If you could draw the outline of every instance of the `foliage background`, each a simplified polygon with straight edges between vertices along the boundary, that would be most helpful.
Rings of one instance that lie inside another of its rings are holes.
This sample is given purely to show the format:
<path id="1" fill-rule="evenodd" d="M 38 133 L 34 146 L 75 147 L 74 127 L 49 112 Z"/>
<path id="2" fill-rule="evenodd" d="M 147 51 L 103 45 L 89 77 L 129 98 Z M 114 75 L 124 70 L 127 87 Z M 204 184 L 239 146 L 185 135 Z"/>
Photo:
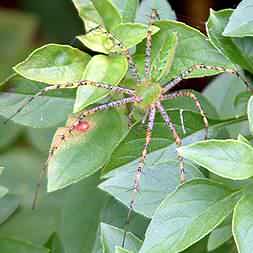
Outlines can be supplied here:
<path id="1" fill-rule="evenodd" d="M 17 211 L 8 221 L 1 224 L 0 229 L 0 237 L 8 237 L 31 242 L 36 245 L 51 244 L 52 252 L 59 253 L 64 246 L 65 253 L 87 253 L 92 251 L 93 244 L 97 231 L 94 225 L 102 217 L 102 221 L 121 227 L 122 217 L 126 217 L 126 209 L 119 203 L 104 194 L 95 187 L 98 182 L 98 175 L 93 176 L 69 188 L 47 196 L 44 188 L 40 197 L 38 209 L 34 211 L 31 210 L 31 204 L 35 187 L 39 172 L 46 158 L 48 149 L 55 129 L 30 129 L 18 126 L 11 122 L 7 127 L 1 123 L 4 119 L 0 118 L 0 162 L 6 168 L 0 178 L 0 184 L 8 187 L 11 200 L 9 210 L 13 209 L 17 203 L 21 203 Z M 0 79 L 3 80 L 10 72 L 11 67 L 21 60 L 33 49 L 46 42 L 71 43 L 76 34 L 82 33 L 82 24 L 76 14 L 71 1 L 56 0 L 52 1 L 26 1 L 0 3 L 4 7 L 15 7 L 17 12 L 13 12 L 9 9 L 3 9 L 0 13 L 0 53 L 4 56 L 0 60 Z M 202 26 L 201 22 L 204 18 L 202 13 L 207 13 L 207 7 L 216 6 L 222 1 L 205 1 L 206 6 L 191 13 L 194 17 L 189 21 L 189 13 L 183 9 L 190 9 L 187 1 L 175 1 L 173 5 L 177 8 L 179 13 L 187 15 L 184 19 L 190 23 Z M 217 93 L 217 90 L 210 88 L 205 91 L 219 101 L 216 105 L 218 112 L 227 116 L 231 112 L 232 96 L 231 101 L 225 100 L 221 93 Z M 139 236 L 143 237 L 146 220 L 136 215 L 132 223 L 133 228 L 140 227 Z M 205 252 L 207 239 L 206 238 L 185 252 Z M 205 79 L 198 82 L 194 81 L 194 88 L 200 90 L 209 79 Z M 220 247 L 215 252 L 223 252 L 231 245 L 230 240 L 226 245 Z M 229 131 L 236 136 L 241 125 Z M 110 206 L 111 211 L 103 212 L 104 206 Z M 185 83 L 186 87 L 193 86 L 192 81 Z M 230 1 L 230 7 L 234 7 L 235 2 Z M 45 252 L 40 247 L 36 252 Z M 96 201 L 90 201 L 91 194 Z M 239 87 L 234 96 L 243 88 Z M 82 204 L 89 203 L 89 208 Z M 214 82 L 222 82 L 221 78 Z M 231 78 L 224 75 L 222 78 Z M 231 88 L 227 87 L 224 93 Z M 229 7 L 224 5 L 219 8 Z M 88 236 L 83 239 L 84 234 Z M 197 21 L 199 15 L 200 22 Z M 11 196 L 13 194 L 19 198 Z M 2 217 L 0 212 L 0 222 Z M 59 236 L 62 241 L 58 240 Z"/>

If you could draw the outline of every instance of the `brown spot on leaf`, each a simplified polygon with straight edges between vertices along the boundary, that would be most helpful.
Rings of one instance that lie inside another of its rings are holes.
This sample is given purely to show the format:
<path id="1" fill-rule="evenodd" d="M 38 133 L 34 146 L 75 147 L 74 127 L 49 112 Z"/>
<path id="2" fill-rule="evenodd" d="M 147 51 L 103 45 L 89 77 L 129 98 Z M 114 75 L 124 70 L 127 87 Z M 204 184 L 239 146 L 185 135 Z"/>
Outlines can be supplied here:
<path id="1" fill-rule="evenodd" d="M 90 120 L 82 120 L 78 121 L 78 116 L 72 117 L 74 116 L 70 116 L 67 121 L 66 125 L 67 126 L 58 128 L 53 138 L 50 149 L 49 153 L 49 157 L 48 160 L 50 160 L 54 154 L 63 144 L 68 142 L 70 139 L 74 139 L 78 142 L 79 137 L 83 136 L 83 134 L 87 132 L 93 128 L 94 124 L 95 123 Z"/>
<path id="2" fill-rule="evenodd" d="M 88 121 L 82 121 L 78 122 L 74 127 L 74 131 L 75 130 L 82 133 L 86 132 L 90 127 L 90 125 Z"/>

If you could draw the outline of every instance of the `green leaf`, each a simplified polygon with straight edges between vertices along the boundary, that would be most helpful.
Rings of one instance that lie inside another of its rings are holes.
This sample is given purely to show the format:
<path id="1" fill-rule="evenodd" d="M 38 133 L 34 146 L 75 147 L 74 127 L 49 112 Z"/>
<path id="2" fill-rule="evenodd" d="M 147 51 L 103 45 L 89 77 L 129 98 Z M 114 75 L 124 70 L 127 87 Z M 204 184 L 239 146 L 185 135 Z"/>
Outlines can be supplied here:
<path id="1" fill-rule="evenodd" d="M 10 193 L 4 198 L 0 200 L 0 212 L 6 210 L 7 217 L 16 210 L 14 215 L 1 224 L 0 229 L 0 234 L 5 236 L 5 238 L 15 238 L 41 245 L 47 241 L 49 237 L 56 229 L 60 215 L 62 204 L 64 201 L 64 197 L 63 192 L 48 195 L 45 190 L 44 182 L 40 191 L 37 208 L 32 211 L 32 203 L 40 171 L 44 165 L 46 158 L 43 158 L 32 149 L 26 147 L 22 149 L 20 148 L 13 149 L 0 155 L 0 162 L 7 168 L 0 177 L 0 184 L 6 186 L 9 190 Z M 2 217 L 6 217 L 4 213 L 0 215 Z M 17 205 L 19 207 L 16 211 Z M 6 207 L 6 209 L 1 207 Z M 18 250 L 14 252 L 19 252 Z"/>
<path id="2" fill-rule="evenodd" d="M 249 37 L 241 38 L 231 38 L 223 36 L 222 34 L 225 28 L 232 13 L 232 10 L 226 9 L 227 10 L 215 11 L 211 10 L 211 12 L 207 24 L 207 30 L 208 36 L 212 44 L 219 50 L 234 63 L 238 64 L 241 67 L 253 73 L 253 65 L 252 67 L 253 57 L 252 48 L 253 38 Z"/>
<path id="3" fill-rule="evenodd" d="M 234 11 L 229 20 L 229 22 L 226 27 L 223 33 L 224 36 L 236 37 L 240 37 L 253 36 L 253 18 L 252 14 L 253 8 L 252 1 L 250 0 L 242 0 Z"/>
<path id="4" fill-rule="evenodd" d="M 35 128 L 46 128 L 58 125 L 63 122 L 72 111 L 74 102 L 73 97 L 74 94 L 73 91 L 67 90 L 59 90 L 61 91 L 48 92 L 45 96 L 41 96 L 37 97 L 12 119 L 16 123 L 27 126 Z M 1 90 L 0 95 L 0 115 L 6 118 L 8 118 L 16 112 L 18 108 L 24 104 L 30 97 L 38 92 L 47 86 L 45 84 L 39 83 L 25 79 L 20 76 L 15 76 L 10 79 L 6 83 Z M 10 129 L 18 134 L 18 130 L 14 131 L 16 127 L 11 124 L 6 127 Z"/>
<path id="5" fill-rule="evenodd" d="M 122 22 L 122 18 L 119 12 L 113 3 L 109 0 L 102 0 L 104 1 L 98 0 L 91 0 L 97 11 L 100 15 L 107 30 L 109 30 L 109 31 Z"/>
<path id="6" fill-rule="evenodd" d="M 18 208 L 19 204 L 20 201 L 18 197 L 13 194 L 8 194 L 6 195 L 0 199 L 0 207 L 1 205 L 0 212 L 0 224 L 4 223 L 15 211 Z"/>
<path id="7" fill-rule="evenodd" d="M 152 151 L 147 157 L 145 165 L 144 173 L 141 180 L 141 194 L 138 195 L 135 207 L 135 211 L 142 213 L 146 216 L 151 217 L 158 204 L 164 199 L 166 193 L 173 191 L 179 182 L 178 171 L 178 164 L 174 141 L 173 137 L 170 132 L 161 119 L 157 117 L 154 130 L 153 130 L 151 146 L 150 150 Z M 145 140 L 145 128 L 140 124 L 132 128 L 127 136 L 114 151 L 109 164 L 105 166 L 104 173 L 114 169 L 112 172 L 103 177 L 109 178 L 98 187 L 108 192 L 127 206 L 129 205 L 131 195 L 129 192 L 132 186 L 137 165 L 137 161 L 131 162 L 139 157 L 142 151 Z M 184 114 L 184 120 L 187 133 L 188 138 L 183 138 L 183 143 L 191 143 L 195 140 L 199 140 L 203 138 L 203 130 L 198 132 L 194 135 L 193 133 L 203 128 L 201 116 L 185 111 Z M 204 176 L 192 165 L 186 162 L 186 170 L 187 178 L 198 177 Z M 180 134 L 182 136 L 180 124 L 180 118 L 178 112 L 172 111 L 168 111 Z M 217 122 L 210 120 L 210 126 L 214 124 L 214 127 L 210 127 L 210 137 L 213 134 L 215 125 Z M 176 101 L 180 104 L 187 105 L 186 99 L 183 101 Z M 149 197 L 151 194 L 152 198 Z"/>
<path id="8" fill-rule="evenodd" d="M 179 176 L 179 166 L 178 161 L 172 160 L 174 158 L 161 156 L 161 150 L 149 154 L 145 163 L 144 173 L 141 179 L 140 194 L 138 194 L 134 208 L 134 211 L 150 218 L 154 215 L 153 214 L 162 201 L 169 193 L 173 192 L 180 183 Z M 113 171 L 107 175 L 108 179 L 98 186 L 99 188 L 109 193 L 125 205 L 128 207 L 132 198 L 131 190 L 133 186 L 135 173 L 137 169 L 138 159 Z M 187 162 L 185 165 L 186 178 L 190 179 L 198 177 L 203 177 L 203 175 L 197 168 Z"/>
<path id="9" fill-rule="evenodd" d="M 37 49 L 30 54 L 26 60 L 20 63 L 13 68 L 19 74 L 24 77 L 35 81 L 42 82 L 50 84 L 60 84 L 70 82 L 76 82 L 80 80 L 82 76 L 86 66 L 90 59 L 89 55 L 77 49 L 67 45 L 49 44 Z"/>
<path id="10" fill-rule="evenodd" d="M 46 244 L 44 245 L 45 247 L 50 249 L 51 250 L 50 253 L 63 253 L 64 251 L 64 249 L 61 241 L 57 233 L 53 233 Z"/>
<path id="11" fill-rule="evenodd" d="M 115 247 L 117 246 L 121 246 L 124 233 L 124 231 L 120 229 L 104 223 L 101 223 L 101 239 L 103 247 L 103 253 L 114 253 L 115 251 Z M 124 247 L 128 250 L 133 251 L 133 253 L 135 253 L 139 252 L 140 246 L 141 248 L 142 241 L 135 236 L 131 233 L 128 232 L 126 236 L 125 246 Z"/>
<path id="12" fill-rule="evenodd" d="M 99 227 L 96 234 L 96 239 L 93 246 L 92 251 L 92 253 L 103 253 L 102 244 L 100 236 L 100 225 Z"/>
<path id="13" fill-rule="evenodd" d="M 194 244 L 186 250 L 183 251 L 183 253 L 207 253 L 207 239 L 206 237 L 202 239 L 198 242 Z M 219 253 L 217 252 L 211 252 L 214 253 Z"/>
<path id="14" fill-rule="evenodd" d="M 22 130 L 22 128 L 11 122 L 10 121 L 8 125 L 4 125 L 4 123 L 5 119 L 2 117 L 0 117 L 0 131 L 1 135 L 0 142 L 0 148 L 2 149 L 14 142 L 17 137 L 18 137 Z M 1 100 L 0 102 L 0 111 L 1 109 Z M 2 99 L 1 92 L 0 94 L 0 98 Z M 1 111 L 0 113 L 1 115 Z"/>
<path id="15" fill-rule="evenodd" d="M 99 181 L 99 172 L 97 174 L 82 181 L 70 187 L 67 192 L 65 196 L 58 228 L 59 234 L 66 253 L 67 252 L 75 253 L 86 252 L 91 252 L 93 244 L 95 240 L 96 232 L 100 222 L 100 212 L 104 205 L 105 200 L 105 196 L 97 188 Z M 90 201 L 91 196 L 96 201 Z M 88 205 L 83 203 L 89 203 Z"/>
<path id="16" fill-rule="evenodd" d="M 129 22 L 134 22 L 138 5 L 139 5 L 139 0 L 112 0 L 112 1 L 118 8 L 121 14 L 122 18 L 122 20 L 124 23 Z"/>
<path id="17" fill-rule="evenodd" d="M 160 82 L 166 83 L 170 80 L 176 77 L 183 71 L 187 69 L 195 64 L 203 64 L 213 66 L 220 66 L 228 68 L 232 68 L 235 66 L 229 61 L 211 45 L 206 36 L 197 30 L 191 27 L 179 22 L 173 21 L 157 21 L 154 25 L 160 28 L 160 32 L 153 36 L 153 46 L 152 55 L 158 55 L 161 45 L 161 41 L 171 33 L 175 32 L 178 36 L 178 44 L 177 46 L 173 64 L 170 73 Z M 216 74 L 221 72 L 210 70 L 195 70 L 188 78 L 208 76 Z M 137 50 L 137 56 L 141 58 L 139 61 L 143 62 L 144 57 L 145 53 L 145 43 L 141 43 Z M 143 71 L 141 65 L 139 71 Z"/>
<path id="18" fill-rule="evenodd" d="M 250 143 L 247 138 L 240 134 L 239 134 L 237 139 L 239 140 L 237 141 L 243 142 L 249 145 L 250 145 Z"/>
<path id="19" fill-rule="evenodd" d="M 113 36 L 119 40 L 126 48 L 132 48 L 146 38 L 147 30 L 147 26 L 143 24 L 133 23 L 121 23 L 113 28 L 111 32 L 112 32 Z M 116 51 L 120 49 L 114 49 L 114 44 L 106 32 L 100 29 L 97 29 L 89 33 L 77 37 L 85 46 L 94 51 L 103 53 L 108 54 Z M 159 28 L 152 26 L 152 34 L 159 32 Z"/>
<path id="20" fill-rule="evenodd" d="M 248 103 L 248 102 L 252 94 L 250 91 L 243 91 L 239 93 L 236 97 L 234 101 L 235 108 L 236 107 L 237 107 L 242 104 L 243 105 L 249 104 Z"/>
<path id="21" fill-rule="evenodd" d="M 180 252 L 198 241 L 210 232 L 224 220 L 230 213 L 237 201 L 238 193 L 234 193 L 228 188 L 223 185 L 204 179 L 196 179 L 188 182 L 178 188 L 173 194 L 169 194 L 156 211 L 146 233 L 146 237 L 142 247 L 139 253 L 171 253 Z"/>
<path id="22" fill-rule="evenodd" d="M 49 250 L 45 248 L 41 247 L 39 247 L 30 243 L 16 240 L 12 239 L 0 239 L 0 250 L 1 252 L 16 253 L 49 253 Z"/>
<path id="23" fill-rule="evenodd" d="M 237 253 L 236 246 L 234 242 L 228 241 L 217 249 L 211 252 L 212 253 L 235 253 L 235 252 Z M 206 251 L 202 252 L 205 253 L 206 253 Z M 194 253 L 196 252 L 191 252 Z"/>
<path id="24" fill-rule="evenodd" d="M 253 132 L 253 96 L 251 96 L 248 102 L 248 106 L 247 109 L 249 124 L 249 128 L 252 134 Z"/>
<path id="25" fill-rule="evenodd" d="M 108 111 L 98 113 L 88 118 L 87 119 L 90 125 L 90 129 L 85 133 L 79 136 L 73 136 L 73 138 L 61 144 L 60 148 L 55 152 L 54 156 L 50 159 L 48 167 L 48 191 L 51 192 L 60 189 L 77 182 L 93 174 L 105 165 L 108 161 L 115 147 L 120 141 L 127 130 L 127 118 L 121 114 L 116 110 L 110 110 Z"/>
<path id="26" fill-rule="evenodd" d="M 55 134 L 56 128 L 35 128 L 27 128 L 26 131 L 26 135 L 28 140 L 33 146 L 35 148 L 39 151 L 45 154 L 48 154 L 54 134 Z"/>
<path id="27" fill-rule="evenodd" d="M 104 223 L 112 225 L 112 226 L 124 229 L 124 228 L 129 210 L 126 206 L 122 204 L 118 201 L 112 197 L 109 197 L 100 215 L 100 221 Z M 131 221 L 127 228 L 127 232 L 131 232 L 139 238 L 144 239 L 145 232 L 147 228 L 149 221 L 147 218 L 134 212 L 133 212 L 131 216 Z M 108 196 L 107 193 L 106 196 Z"/>
<path id="28" fill-rule="evenodd" d="M 244 83 L 235 76 L 228 74 L 222 74 L 213 80 L 204 91 L 204 94 L 216 109 L 217 112 L 221 119 L 222 118 L 227 118 L 232 117 L 237 115 L 241 115 L 245 114 L 245 108 L 240 107 L 242 106 L 238 106 L 234 102 L 240 93 L 245 91 L 246 87 L 245 87 Z"/>
<path id="29" fill-rule="evenodd" d="M 110 161 L 103 170 L 104 174 L 113 169 L 117 168 L 134 160 L 138 158 L 142 152 L 143 146 L 145 142 L 145 137 L 146 131 L 142 124 L 140 123 L 132 127 L 126 137 L 114 151 Z M 203 128 L 203 122 L 202 118 L 199 114 L 191 112 L 195 110 L 193 102 L 187 98 L 179 98 L 169 102 L 165 105 L 170 116 L 179 134 L 182 138 L 191 134 Z M 152 135 L 152 141 L 150 145 L 150 150 L 155 151 L 155 150 L 167 147 L 169 145 L 173 145 L 174 149 L 174 139 L 172 134 L 170 130 L 164 125 L 164 121 L 158 114 L 156 118 L 154 127 Z M 205 99 L 198 93 L 195 94 L 200 100 L 202 104 L 206 109 L 207 115 L 214 115 L 215 113 Z M 186 131 L 186 134 L 183 133 L 181 125 L 180 115 L 179 110 L 184 108 L 183 113 L 184 123 Z M 209 120 L 210 127 L 213 124 L 218 123 L 217 121 L 210 119 Z M 199 135 L 200 140 L 204 135 L 203 133 Z"/>
<path id="30" fill-rule="evenodd" d="M 187 97 L 178 97 L 172 100 L 164 101 L 163 104 L 169 114 L 175 110 L 183 110 L 183 113 L 189 114 L 192 112 L 199 114 L 199 110 L 197 109 L 195 104 L 191 98 Z M 219 118 L 215 108 L 209 101 L 207 98 L 197 91 L 191 90 L 198 99 L 205 111 L 207 117 L 212 121 L 212 120 L 216 120 Z M 187 116 L 185 121 L 186 125 L 188 120 L 189 126 L 189 128 L 195 129 L 199 129 L 199 127 L 203 127 L 205 126 L 200 124 L 198 125 L 202 125 L 197 127 L 192 124 L 191 123 L 191 119 L 187 120 Z M 175 123 L 179 122 L 179 119 L 176 118 Z M 181 125 L 181 120 L 180 123 Z"/>
<path id="31" fill-rule="evenodd" d="M 151 74 L 153 80 L 158 81 L 169 74 L 174 58 L 176 50 L 178 40 L 177 37 L 177 33 L 174 32 L 172 33 L 169 32 L 163 39 L 160 43 L 161 43 L 160 49 L 158 54 L 156 55 L 152 53 L 153 57 L 152 61 Z"/>
<path id="32" fill-rule="evenodd" d="M 175 13 L 172 9 L 167 0 L 158 0 L 160 1 L 152 0 L 142 0 L 141 3 L 137 13 L 137 17 L 136 21 L 141 23 L 145 23 L 145 24 L 149 22 L 149 18 L 151 14 L 151 10 L 154 9 L 156 9 L 157 10 L 159 14 L 161 19 L 176 19 L 176 17 Z"/>
<path id="33" fill-rule="evenodd" d="M 118 55 L 110 56 L 101 55 L 97 55 L 92 58 L 87 67 L 82 78 L 84 80 L 89 80 L 102 82 L 117 86 L 116 85 L 123 79 L 127 72 L 128 68 L 128 64 L 126 58 L 123 56 Z M 89 86 L 84 87 L 79 87 L 77 91 L 76 101 L 74 107 L 74 112 L 77 112 L 107 96 L 110 92 L 110 91 L 103 89 L 95 87 Z"/>
<path id="34" fill-rule="evenodd" d="M 212 251 L 216 249 L 222 245 L 232 237 L 232 229 L 231 224 L 226 224 L 228 225 L 224 225 L 217 228 L 211 233 L 208 239 L 208 251 Z"/>
<path id="35" fill-rule="evenodd" d="M 244 195 L 240 200 L 236 206 L 234 211 L 233 220 L 233 233 L 237 246 L 239 252 L 242 253 L 251 253 L 253 250 L 252 240 L 253 232 L 253 218 L 252 213 L 253 203 L 253 199 L 252 195 Z"/>
<path id="36" fill-rule="evenodd" d="M 226 140 L 215 140 L 201 141 L 178 149 L 182 156 L 193 161 L 199 165 L 204 167 L 210 171 L 218 175 L 223 177 L 232 179 L 241 180 L 246 179 L 253 176 L 253 148 L 247 144 L 241 142 L 237 140 L 228 139 Z"/>
<path id="37" fill-rule="evenodd" d="M 107 34 L 102 31 L 98 29 L 84 35 L 78 36 L 77 37 L 85 46 L 92 50 L 96 52 L 104 53 L 105 54 L 109 54 L 113 47 L 114 46 L 112 41 L 109 37 L 108 39 L 108 34 Z"/>
<path id="38" fill-rule="evenodd" d="M 131 251 L 129 251 L 120 247 L 116 247 L 115 252 L 116 253 L 134 253 Z"/>
<path id="39" fill-rule="evenodd" d="M 8 192 L 8 189 L 7 188 L 0 185 L 0 199 L 4 197 Z"/>
<path id="40" fill-rule="evenodd" d="M 90 1 L 91 0 L 72 0 L 75 6 L 78 11 L 80 17 L 83 21 L 86 27 L 86 29 L 88 29 L 97 26 L 98 24 L 102 24 L 103 22 L 97 11 L 94 6 Z M 90 26 L 91 24 L 91 27 Z"/>
<path id="41" fill-rule="evenodd" d="M 0 62 L 0 82 L 9 76 L 12 72 L 12 66 L 16 64 L 27 54 L 28 50 L 31 46 L 33 37 L 37 26 L 37 21 L 34 16 L 15 11 L 11 11 L 3 8 L 0 12 L 0 32 L 1 36 L 0 47 L 0 53 L 1 57 Z"/>
<path id="42" fill-rule="evenodd" d="M 125 47 L 130 48 L 131 48 L 138 44 L 146 38 L 148 26 L 143 24 L 137 23 L 125 23 L 115 26 L 112 30 L 112 32 L 115 37 L 121 42 L 122 42 Z M 159 28 L 155 26 L 151 26 L 152 34 L 158 33 L 159 29 Z"/>
<path id="43" fill-rule="evenodd" d="M 234 75 L 228 74 L 229 73 L 224 73 L 213 80 L 204 91 L 204 94 L 208 99 L 215 107 L 218 114 L 221 119 L 224 119 L 236 116 L 237 118 L 241 115 L 245 115 L 246 109 L 246 104 L 239 104 L 239 94 L 245 92 L 246 88 L 245 84 Z M 248 123 L 244 122 L 239 124 L 235 124 L 232 126 L 226 127 L 225 131 L 222 135 L 224 136 L 225 132 L 228 134 L 224 137 L 236 138 L 238 135 L 238 133 L 242 133 L 248 136 Z"/>

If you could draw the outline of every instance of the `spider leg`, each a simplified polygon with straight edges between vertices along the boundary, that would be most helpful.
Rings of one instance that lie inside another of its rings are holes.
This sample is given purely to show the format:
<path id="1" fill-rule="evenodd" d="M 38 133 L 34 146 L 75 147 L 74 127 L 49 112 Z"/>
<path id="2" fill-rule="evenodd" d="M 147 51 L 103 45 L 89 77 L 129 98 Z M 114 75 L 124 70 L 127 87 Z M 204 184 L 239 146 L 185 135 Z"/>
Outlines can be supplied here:
<path id="1" fill-rule="evenodd" d="M 110 108 L 120 107 L 121 106 L 130 103 L 138 103 L 142 101 L 142 98 L 135 96 L 133 97 L 131 97 L 125 98 L 111 102 L 110 102 L 96 106 L 96 107 L 89 109 L 81 113 L 77 118 L 71 125 L 72 126 L 67 127 L 67 130 L 61 134 L 61 140 L 64 141 L 68 139 L 68 138 L 75 129 L 82 121 L 86 117 L 101 111 L 104 111 Z M 57 143 L 57 145 L 52 147 L 50 151 L 49 160 L 57 149 L 60 144 L 60 143 Z"/>
<path id="2" fill-rule="evenodd" d="M 145 58 L 145 63 L 144 67 L 145 71 L 145 78 L 148 79 L 150 78 L 151 66 L 151 60 L 152 42 L 152 26 L 158 17 L 158 19 L 160 19 L 159 15 L 156 9 L 152 9 L 148 26 L 147 35 L 146 45 Z"/>
<path id="3" fill-rule="evenodd" d="M 19 113 L 29 104 L 36 98 L 45 94 L 49 91 L 58 89 L 75 88 L 88 85 L 93 86 L 98 88 L 102 88 L 117 93 L 121 93 L 130 95 L 134 95 L 135 93 L 135 91 L 130 89 L 124 88 L 117 86 L 115 86 L 101 82 L 97 82 L 88 80 L 81 80 L 81 81 L 74 83 L 70 83 L 53 85 L 46 87 L 40 91 L 36 94 L 32 96 L 27 100 L 18 108 L 16 112 L 11 115 L 4 123 L 5 124 Z"/>
<path id="4" fill-rule="evenodd" d="M 218 66 L 212 66 L 201 64 L 196 64 L 183 71 L 175 78 L 168 83 L 167 83 L 163 89 L 163 93 L 165 93 L 174 87 L 180 82 L 184 79 L 185 79 L 195 70 L 213 70 L 218 71 L 225 72 L 236 75 L 241 81 L 243 81 L 247 88 L 252 91 L 252 89 L 248 80 L 245 79 L 238 71 L 234 69 L 230 69 Z"/>
<path id="5" fill-rule="evenodd" d="M 134 62 L 129 50 L 126 48 L 124 48 L 122 52 L 125 57 L 126 57 L 128 62 L 129 68 L 130 71 L 132 76 L 138 83 L 141 82 L 141 81 L 137 68 L 136 64 Z"/>
<path id="6" fill-rule="evenodd" d="M 121 49 L 122 53 L 126 58 L 128 62 L 130 72 L 132 76 L 137 82 L 141 82 L 141 79 L 138 72 L 137 67 L 128 48 L 125 47 L 122 42 L 121 42 L 111 34 L 107 32 L 109 35 L 109 39 L 110 39 L 114 42 L 115 42 L 117 46 Z"/>
<path id="7" fill-rule="evenodd" d="M 129 49 L 124 46 L 122 42 L 118 39 L 111 33 L 103 29 L 104 28 L 100 25 L 98 26 L 93 28 L 89 30 L 86 34 L 88 34 L 97 30 L 100 29 L 101 31 L 102 32 L 107 35 L 109 40 L 111 40 L 114 45 L 118 46 L 122 52 L 122 53 L 126 58 L 128 62 L 130 72 L 133 77 L 137 82 L 141 82 L 141 80 L 138 72 L 137 67 L 133 60 L 132 56 L 130 53 Z"/>
<path id="8" fill-rule="evenodd" d="M 151 105 L 149 112 L 148 119 L 148 124 L 146 134 L 146 139 L 142 153 L 142 155 L 139 161 L 135 175 L 134 179 L 134 183 L 132 193 L 132 197 L 130 202 L 129 209 L 125 226 L 124 234 L 122 244 L 123 248 L 124 247 L 126 236 L 127 230 L 126 232 L 126 227 L 130 222 L 131 215 L 134 207 L 137 195 L 140 190 L 140 182 L 141 176 L 143 172 L 144 165 L 151 140 L 152 131 L 154 124 L 156 109 L 154 105 Z"/>
<path id="9" fill-rule="evenodd" d="M 177 146 L 180 147 L 181 147 L 182 143 L 181 139 L 179 136 L 173 123 L 172 123 L 170 118 L 163 106 L 162 106 L 160 102 L 158 102 L 157 101 L 156 106 L 160 113 L 166 124 L 170 129 L 172 133 L 175 140 Z M 182 184 L 185 180 L 184 162 L 184 160 L 182 156 L 177 152 L 179 161 L 180 173 L 180 181 Z"/>
<path id="10" fill-rule="evenodd" d="M 101 30 L 102 31 L 103 30 L 102 27 L 103 29 L 102 25 L 98 25 L 96 26 L 95 26 L 87 31 L 85 34 L 86 35 L 93 32 L 97 30 Z"/>
<path id="11" fill-rule="evenodd" d="M 48 163 L 55 152 L 59 147 L 62 142 L 62 141 L 66 141 L 71 134 L 75 129 L 75 128 L 82 120 L 83 119 L 88 116 L 97 113 L 95 112 L 103 111 L 110 108 L 119 107 L 128 103 L 137 103 L 141 101 L 141 98 L 137 97 L 131 97 L 129 98 L 125 98 L 97 106 L 86 111 L 82 113 L 78 116 L 77 120 L 73 123 L 63 132 L 59 135 L 60 139 L 57 142 L 57 144 L 53 145 L 50 149 L 48 158 L 45 167 L 41 170 L 38 182 L 36 188 L 33 201 L 32 208 L 33 209 L 35 209 L 38 198 L 39 188 L 40 190 L 43 175 L 46 174 L 47 166 L 48 168 Z"/>
<path id="12" fill-rule="evenodd" d="M 47 169 L 47 161 L 45 165 L 41 170 L 39 176 L 38 182 L 37 182 L 35 191 L 33 200 L 32 205 L 32 210 L 35 210 L 37 203 L 39 191 L 42 185 L 42 180 L 45 173 L 46 175 Z"/>
<path id="13" fill-rule="evenodd" d="M 174 99 L 177 97 L 190 97 L 194 102 L 196 107 L 199 111 L 203 119 L 205 130 L 205 134 L 204 139 L 207 139 L 208 137 L 208 120 L 202 107 L 200 102 L 193 92 L 189 90 L 181 90 L 183 91 L 178 91 L 168 94 L 162 95 L 161 98 L 162 102 L 164 100 L 169 100 Z"/>
<path id="14" fill-rule="evenodd" d="M 118 86 L 111 85 L 106 83 L 93 81 L 87 80 L 82 80 L 77 83 L 76 87 L 83 86 L 93 86 L 99 88 L 101 88 L 112 91 L 112 92 L 125 94 L 130 95 L 135 95 L 135 91 L 131 89 Z"/>

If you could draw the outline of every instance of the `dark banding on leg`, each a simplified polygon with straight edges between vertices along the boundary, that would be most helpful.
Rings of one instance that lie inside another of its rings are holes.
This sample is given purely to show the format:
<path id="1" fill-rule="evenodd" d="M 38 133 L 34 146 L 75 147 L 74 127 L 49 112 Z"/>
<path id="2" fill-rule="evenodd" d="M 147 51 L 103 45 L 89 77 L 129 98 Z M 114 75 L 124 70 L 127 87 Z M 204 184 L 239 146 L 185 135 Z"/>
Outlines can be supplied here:
<path id="1" fill-rule="evenodd" d="M 182 143 L 181 139 L 178 134 L 174 125 L 171 121 L 170 117 L 169 116 L 159 101 L 158 103 L 157 101 L 156 106 L 160 113 L 166 124 L 170 129 L 172 133 L 175 140 L 177 146 L 180 147 L 181 147 Z M 179 161 L 180 173 L 180 181 L 182 184 L 185 180 L 184 162 L 184 160 L 182 156 L 177 152 Z"/>
<path id="2" fill-rule="evenodd" d="M 129 209 L 126 222 L 123 239 L 122 244 L 123 248 L 124 247 L 126 236 L 127 231 L 126 228 L 130 222 L 132 211 L 133 211 L 137 195 L 140 190 L 140 183 L 141 175 L 142 175 L 145 162 L 147 156 L 148 148 L 151 142 L 151 137 L 154 124 L 156 109 L 154 105 L 151 105 L 149 112 L 148 119 L 148 124 L 146 132 L 146 139 L 142 153 L 142 155 L 138 163 L 136 172 L 134 178 L 134 183 L 132 193 L 132 197 L 129 205 Z"/>
<path id="3" fill-rule="evenodd" d="M 150 79 L 151 66 L 151 62 L 152 42 L 152 26 L 156 20 L 156 19 L 160 19 L 159 15 L 156 9 L 152 9 L 148 26 L 147 35 L 146 45 L 145 58 L 145 66 L 144 64 L 145 72 L 145 79 L 148 80 Z"/>
<path id="4" fill-rule="evenodd" d="M 184 79 L 185 79 L 195 70 L 213 70 L 217 71 L 224 72 L 236 75 L 241 81 L 243 81 L 247 88 L 251 91 L 253 91 L 248 80 L 245 79 L 237 70 L 233 69 L 231 69 L 219 66 L 211 66 L 203 64 L 196 64 L 183 71 L 175 78 L 168 83 L 167 83 L 163 89 L 163 93 L 165 93 L 174 87 L 180 82 Z"/>
<path id="5" fill-rule="evenodd" d="M 178 91 L 168 94 L 160 96 L 162 101 L 167 100 L 175 99 L 177 97 L 190 97 L 194 102 L 196 107 L 200 113 L 203 119 L 204 126 L 205 128 L 205 132 L 204 139 L 207 139 L 208 137 L 208 129 L 209 123 L 208 125 L 208 120 L 204 111 L 202 107 L 200 102 L 194 93 L 190 90 L 181 90 L 183 91 Z"/>
<path id="6" fill-rule="evenodd" d="M 83 86 L 93 86 L 98 88 L 102 88 L 116 93 L 120 93 L 130 95 L 135 95 L 135 91 L 130 89 L 117 86 L 115 86 L 101 82 L 97 82 L 89 80 L 81 80 L 81 81 L 73 83 L 59 84 L 53 85 L 46 87 L 34 95 L 30 97 L 18 108 L 16 112 L 9 117 L 4 123 L 6 124 L 8 121 L 12 119 L 19 113 L 29 104 L 36 98 L 44 95 L 49 91 L 60 89 L 70 89 L 77 88 Z"/>

